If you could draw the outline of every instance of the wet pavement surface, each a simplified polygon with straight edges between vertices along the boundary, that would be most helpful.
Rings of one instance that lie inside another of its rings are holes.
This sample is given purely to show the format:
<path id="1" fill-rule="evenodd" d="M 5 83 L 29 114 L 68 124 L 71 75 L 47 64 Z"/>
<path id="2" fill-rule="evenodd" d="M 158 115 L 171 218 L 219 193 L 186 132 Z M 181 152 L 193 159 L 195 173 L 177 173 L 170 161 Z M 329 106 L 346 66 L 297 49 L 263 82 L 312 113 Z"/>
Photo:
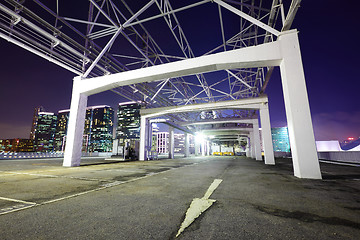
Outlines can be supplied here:
<path id="1" fill-rule="evenodd" d="M 266 166 L 263 162 L 243 157 L 204 157 L 180 158 L 169 160 L 121 162 L 99 158 L 83 159 L 80 167 L 68 168 L 62 166 L 62 159 L 30 160 L 8 160 L 0 161 L 0 239 L 174 239 L 177 232 L 193 199 L 202 197 L 214 179 L 223 179 L 221 183 L 211 196 L 216 202 L 190 225 L 177 239 L 360 239 L 360 167 L 321 163 L 323 180 L 300 179 L 293 176 L 291 159 L 276 159 L 276 166 Z"/>

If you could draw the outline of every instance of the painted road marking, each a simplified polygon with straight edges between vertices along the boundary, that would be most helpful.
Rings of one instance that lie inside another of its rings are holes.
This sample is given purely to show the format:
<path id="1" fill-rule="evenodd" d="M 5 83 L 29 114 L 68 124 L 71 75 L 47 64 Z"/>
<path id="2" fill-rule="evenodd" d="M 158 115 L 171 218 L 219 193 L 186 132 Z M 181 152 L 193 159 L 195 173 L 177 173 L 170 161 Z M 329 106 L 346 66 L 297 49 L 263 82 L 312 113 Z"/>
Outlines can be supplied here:
<path id="1" fill-rule="evenodd" d="M 0 197 L 0 200 L 2 200 L 16 202 L 27 204 L 37 204 L 33 202 L 29 202 L 21 200 L 14 199 L 10 198 Z"/>
<path id="2" fill-rule="evenodd" d="M 7 208 L 1 209 L 0 210 L 0 215 L 9 213 L 29 208 L 46 204 L 48 204 L 71 198 L 101 190 L 120 185 L 136 181 L 147 178 L 148 177 L 153 176 L 164 173 L 174 170 L 199 164 L 199 163 L 195 163 L 187 165 L 186 165 L 176 168 L 171 168 L 168 170 L 152 173 L 154 174 L 148 174 L 144 176 L 132 179 L 125 181 L 118 181 L 107 183 L 103 185 L 102 185 L 98 188 L 86 191 L 71 195 L 51 200 L 40 203 L 28 202 L 20 200 L 0 197 L 0 199 L 5 200 L 22 203 L 24 204 L 22 204 Z M 45 175 L 25 173 L 12 172 L 10 173 L 17 174 L 22 174 L 53 177 L 76 178 L 75 177 L 71 177 L 51 175 Z M 98 180 L 96 179 L 90 179 L 84 178 L 81 180 Z M 199 162 L 201 163 L 209 161 L 207 160 Z M 99 179 L 98 181 L 103 181 Z M 4 171 L 0 171 L 1 172 L 6 172 Z M 210 193 L 209 197 L 212 194 Z"/>
<path id="3" fill-rule="evenodd" d="M 0 209 L 0 215 L 7 214 L 13 212 L 22 210 L 36 206 L 36 204 L 26 205 L 22 204 L 20 205 L 16 205 L 11 207 Z"/>
<path id="4" fill-rule="evenodd" d="M 24 175 L 40 177 L 58 178 L 66 178 L 79 180 L 94 181 L 104 181 L 101 179 L 90 178 L 82 177 L 64 176 L 60 175 L 55 175 L 39 174 L 35 173 L 17 172 L 9 172 L 1 171 L 4 173 L 9 173 L 11 175 Z"/>
<path id="5" fill-rule="evenodd" d="M 10 198 L 0 197 L 0 200 L 10 201 L 12 202 L 23 203 L 21 204 L 16 205 L 9 207 L 0 209 L 0 215 L 6 214 L 8 213 L 17 211 L 32 207 L 36 205 L 38 205 L 37 204 L 33 202 L 29 202 L 21 200 L 15 199 Z"/>
<path id="6" fill-rule="evenodd" d="M 181 225 L 180 229 L 179 229 L 177 234 L 176 237 L 178 237 L 185 229 L 187 227 L 197 218 L 213 204 L 217 200 L 209 199 L 211 195 L 220 184 L 222 181 L 222 179 L 215 179 L 206 192 L 203 198 L 199 199 L 200 198 L 194 198 L 192 202 L 186 213 L 185 219 L 184 220 Z"/>

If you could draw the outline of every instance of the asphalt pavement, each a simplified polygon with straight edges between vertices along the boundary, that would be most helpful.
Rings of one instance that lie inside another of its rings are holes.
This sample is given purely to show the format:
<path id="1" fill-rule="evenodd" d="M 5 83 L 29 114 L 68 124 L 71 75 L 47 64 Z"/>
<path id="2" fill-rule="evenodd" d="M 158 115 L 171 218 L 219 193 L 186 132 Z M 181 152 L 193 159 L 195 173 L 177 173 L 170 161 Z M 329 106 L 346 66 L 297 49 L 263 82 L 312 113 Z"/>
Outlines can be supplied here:
<path id="1" fill-rule="evenodd" d="M 266 166 L 264 162 L 242 157 L 226 156 L 168 159 L 149 161 L 120 162 L 95 158 L 83 159 L 81 167 L 67 168 L 61 166 L 62 159 L 28 160 L 12 160 L 0 161 L 0 239 L 174 239 L 194 198 L 202 198 L 216 178 L 222 180 L 208 199 L 217 200 L 180 234 L 177 239 L 360 239 L 360 167 L 344 166 L 321 163 L 323 180 L 300 179 L 293 176 L 291 159 L 276 159 L 276 166 Z"/>

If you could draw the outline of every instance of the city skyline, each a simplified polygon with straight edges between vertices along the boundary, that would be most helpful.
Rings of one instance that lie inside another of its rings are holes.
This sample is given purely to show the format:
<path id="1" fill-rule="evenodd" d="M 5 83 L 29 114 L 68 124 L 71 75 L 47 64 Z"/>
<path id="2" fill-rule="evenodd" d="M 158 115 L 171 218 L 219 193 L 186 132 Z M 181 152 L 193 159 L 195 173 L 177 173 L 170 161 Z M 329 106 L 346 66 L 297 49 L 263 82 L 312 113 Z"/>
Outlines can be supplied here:
<path id="1" fill-rule="evenodd" d="M 360 110 L 357 104 L 357 90 L 359 86 L 356 67 L 359 61 L 355 55 L 360 49 L 349 33 L 353 31 L 350 23 L 354 22 L 356 17 L 355 9 L 349 5 L 340 5 L 333 1 L 327 1 L 326 11 L 321 10 L 324 6 L 318 2 L 303 2 L 295 18 L 293 28 L 298 28 L 304 68 L 316 140 L 342 140 L 349 137 L 360 137 Z M 43 106 L 49 111 L 56 112 L 55 109 L 65 109 L 70 107 L 73 73 L 63 69 L 19 47 L 0 39 L 0 50 L 3 56 L 0 60 L 1 81 L 2 85 L 0 92 L 0 138 L 29 138 L 33 111 L 36 106 Z M 272 127 L 282 127 L 286 125 L 285 113 L 282 95 L 279 71 L 276 67 L 265 94 L 268 93 Z M 95 105 L 110 105 L 115 109 L 118 103 L 129 101 L 109 91 L 89 97 L 88 106 Z M 334 32 L 338 29 L 343 33 Z"/>

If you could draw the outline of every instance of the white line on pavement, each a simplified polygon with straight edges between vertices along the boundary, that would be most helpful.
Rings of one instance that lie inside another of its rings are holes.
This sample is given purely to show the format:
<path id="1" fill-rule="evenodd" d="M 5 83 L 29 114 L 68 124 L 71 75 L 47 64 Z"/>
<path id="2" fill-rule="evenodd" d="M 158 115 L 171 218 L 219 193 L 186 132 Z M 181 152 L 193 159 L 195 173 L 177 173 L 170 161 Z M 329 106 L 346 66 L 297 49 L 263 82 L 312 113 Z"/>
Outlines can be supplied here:
<path id="1" fill-rule="evenodd" d="M 1 200 L 4 200 L 9 201 L 22 203 L 29 204 L 35 204 L 37 203 L 31 202 L 29 202 L 21 200 L 14 199 L 10 198 L 0 197 Z"/>

